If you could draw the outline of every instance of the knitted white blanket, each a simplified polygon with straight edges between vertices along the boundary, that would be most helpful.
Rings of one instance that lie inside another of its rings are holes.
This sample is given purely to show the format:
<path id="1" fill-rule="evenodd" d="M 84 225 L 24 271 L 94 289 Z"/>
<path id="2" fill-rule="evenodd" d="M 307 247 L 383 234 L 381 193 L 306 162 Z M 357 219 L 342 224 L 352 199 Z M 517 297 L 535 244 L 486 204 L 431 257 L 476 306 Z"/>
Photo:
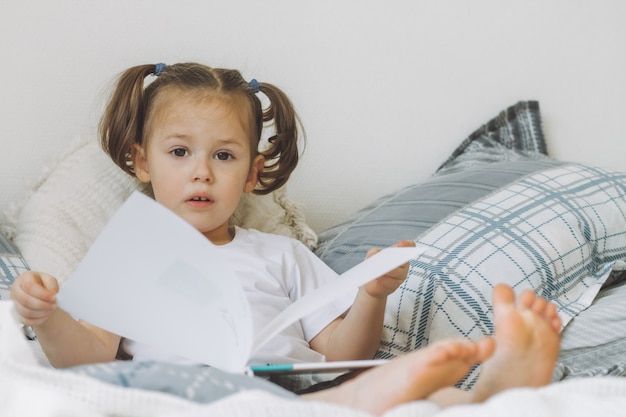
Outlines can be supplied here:
<path id="1" fill-rule="evenodd" d="M 196 417 L 203 416 L 236 417 L 248 416 L 263 417 L 299 416 L 310 417 L 363 417 L 368 414 L 335 405 L 280 398 L 262 391 L 247 391 L 210 404 L 198 404 L 168 394 L 114 386 L 82 375 L 40 366 L 14 319 L 12 301 L 0 301 L 0 416 L 59 417 L 102 417 L 106 416 L 129 417 Z M 520 389 L 507 391 L 482 404 L 451 407 L 442 411 L 428 401 L 419 401 L 398 407 L 388 412 L 385 417 L 413 416 L 450 417 L 550 416 L 585 417 L 601 415 L 624 415 L 626 408 L 626 379 L 615 377 L 597 377 L 558 383 L 542 389 Z"/>

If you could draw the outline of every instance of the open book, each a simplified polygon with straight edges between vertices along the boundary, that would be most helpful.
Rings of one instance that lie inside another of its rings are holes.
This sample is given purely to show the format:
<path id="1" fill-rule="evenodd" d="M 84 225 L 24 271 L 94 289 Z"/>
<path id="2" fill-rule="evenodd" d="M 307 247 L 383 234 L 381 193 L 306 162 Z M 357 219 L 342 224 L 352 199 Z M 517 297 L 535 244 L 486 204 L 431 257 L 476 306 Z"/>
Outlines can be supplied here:
<path id="1" fill-rule="evenodd" d="M 341 275 L 337 280 L 315 290 L 286 309 L 256 335 L 253 335 L 250 306 L 238 279 L 216 252 L 215 246 L 193 227 L 181 218 L 145 195 L 135 191 L 109 221 L 70 278 L 62 287 L 58 297 L 59 306 L 75 317 L 124 337 L 162 349 L 183 357 L 232 372 L 243 373 L 252 354 L 267 341 L 296 321 L 371 280 L 384 274 L 423 252 L 424 248 L 387 248 Z"/>

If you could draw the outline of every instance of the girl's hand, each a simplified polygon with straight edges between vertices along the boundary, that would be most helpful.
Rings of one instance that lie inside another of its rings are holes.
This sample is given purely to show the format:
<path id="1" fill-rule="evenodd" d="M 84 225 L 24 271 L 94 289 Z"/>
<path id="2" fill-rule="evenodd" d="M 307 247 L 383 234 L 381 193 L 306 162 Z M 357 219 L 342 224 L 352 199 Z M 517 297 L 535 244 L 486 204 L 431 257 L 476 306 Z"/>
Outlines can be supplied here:
<path id="1" fill-rule="evenodd" d="M 28 271 L 23 273 L 16 279 L 11 288 L 11 297 L 14 301 L 15 307 L 23 325 L 36 326 L 42 324 L 50 317 L 57 308 L 56 299 L 56 295 L 60 289 L 57 280 L 50 275 L 31 271 Z"/>
<path id="2" fill-rule="evenodd" d="M 380 277 L 368 283 L 363 287 L 370 296 L 377 298 L 383 298 L 394 292 L 402 283 L 406 279 L 409 267 L 409 263 L 405 263 L 399 267 Z M 394 247 L 412 247 L 416 246 L 414 241 L 403 240 L 397 243 Z M 366 259 L 381 251 L 379 248 L 374 248 L 369 250 L 366 255 Z"/>

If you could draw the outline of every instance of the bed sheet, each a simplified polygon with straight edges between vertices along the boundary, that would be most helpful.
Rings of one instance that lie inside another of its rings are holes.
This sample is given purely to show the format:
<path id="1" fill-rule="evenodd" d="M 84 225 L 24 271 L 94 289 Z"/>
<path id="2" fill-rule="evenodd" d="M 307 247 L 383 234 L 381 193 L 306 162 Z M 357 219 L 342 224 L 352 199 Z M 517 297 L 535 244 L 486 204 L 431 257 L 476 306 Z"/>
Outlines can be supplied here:
<path id="1" fill-rule="evenodd" d="M 104 417 L 109 416 L 141 417 L 145 416 L 158 417 L 175 416 L 182 417 L 211 416 L 230 417 L 253 416 L 257 417 L 272 416 L 276 417 L 285 416 L 323 417 L 331 416 L 364 417 L 366 413 L 334 405 L 281 398 L 269 393 L 255 390 L 239 393 L 209 404 L 201 404 L 185 400 L 169 394 L 115 386 L 78 374 L 44 367 L 38 364 L 21 332 L 12 312 L 12 302 L 0 301 L 0 405 L 0 415 L 11 416 L 23 415 L 47 417 L 58 416 Z M 547 416 L 587 417 L 591 415 L 622 415 L 626 407 L 626 378 L 606 376 L 602 377 L 579 378 L 557 383 L 540 389 L 520 389 L 510 390 L 494 397 L 482 404 L 457 406 L 442 410 L 427 401 L 417 401 L 396 408 L 387 412 L 384 417 L 416 416 L 433 417 Z"/>

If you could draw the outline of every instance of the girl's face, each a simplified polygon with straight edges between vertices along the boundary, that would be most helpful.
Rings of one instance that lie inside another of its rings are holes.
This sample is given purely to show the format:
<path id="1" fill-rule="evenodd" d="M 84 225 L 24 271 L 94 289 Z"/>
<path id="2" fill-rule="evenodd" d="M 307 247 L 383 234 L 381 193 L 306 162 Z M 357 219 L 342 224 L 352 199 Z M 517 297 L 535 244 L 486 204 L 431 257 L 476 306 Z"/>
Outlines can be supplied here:
<path id="1" fill-rule="evenodd" d="M 264 157 L 251 150 L 251 117 L 243 101 L 236 98 L 219 96 L 209 93 L 202 94 L 185 92 L 177 89 L 170 89 L 161 93 L 156 99 L 153 109 L 146 122 L 146 133 L 143 146 L 136 145 L 133 151 L 133 160 L 136 176 L 141 182 L 151 182 L 156 200 L 191 224 L 215 244 L 223 244 L 232 241 L 228 221 L 235 210 L 243 193 L 252 191 L 257 184 L 258 174 L 263 170 Z"/>

